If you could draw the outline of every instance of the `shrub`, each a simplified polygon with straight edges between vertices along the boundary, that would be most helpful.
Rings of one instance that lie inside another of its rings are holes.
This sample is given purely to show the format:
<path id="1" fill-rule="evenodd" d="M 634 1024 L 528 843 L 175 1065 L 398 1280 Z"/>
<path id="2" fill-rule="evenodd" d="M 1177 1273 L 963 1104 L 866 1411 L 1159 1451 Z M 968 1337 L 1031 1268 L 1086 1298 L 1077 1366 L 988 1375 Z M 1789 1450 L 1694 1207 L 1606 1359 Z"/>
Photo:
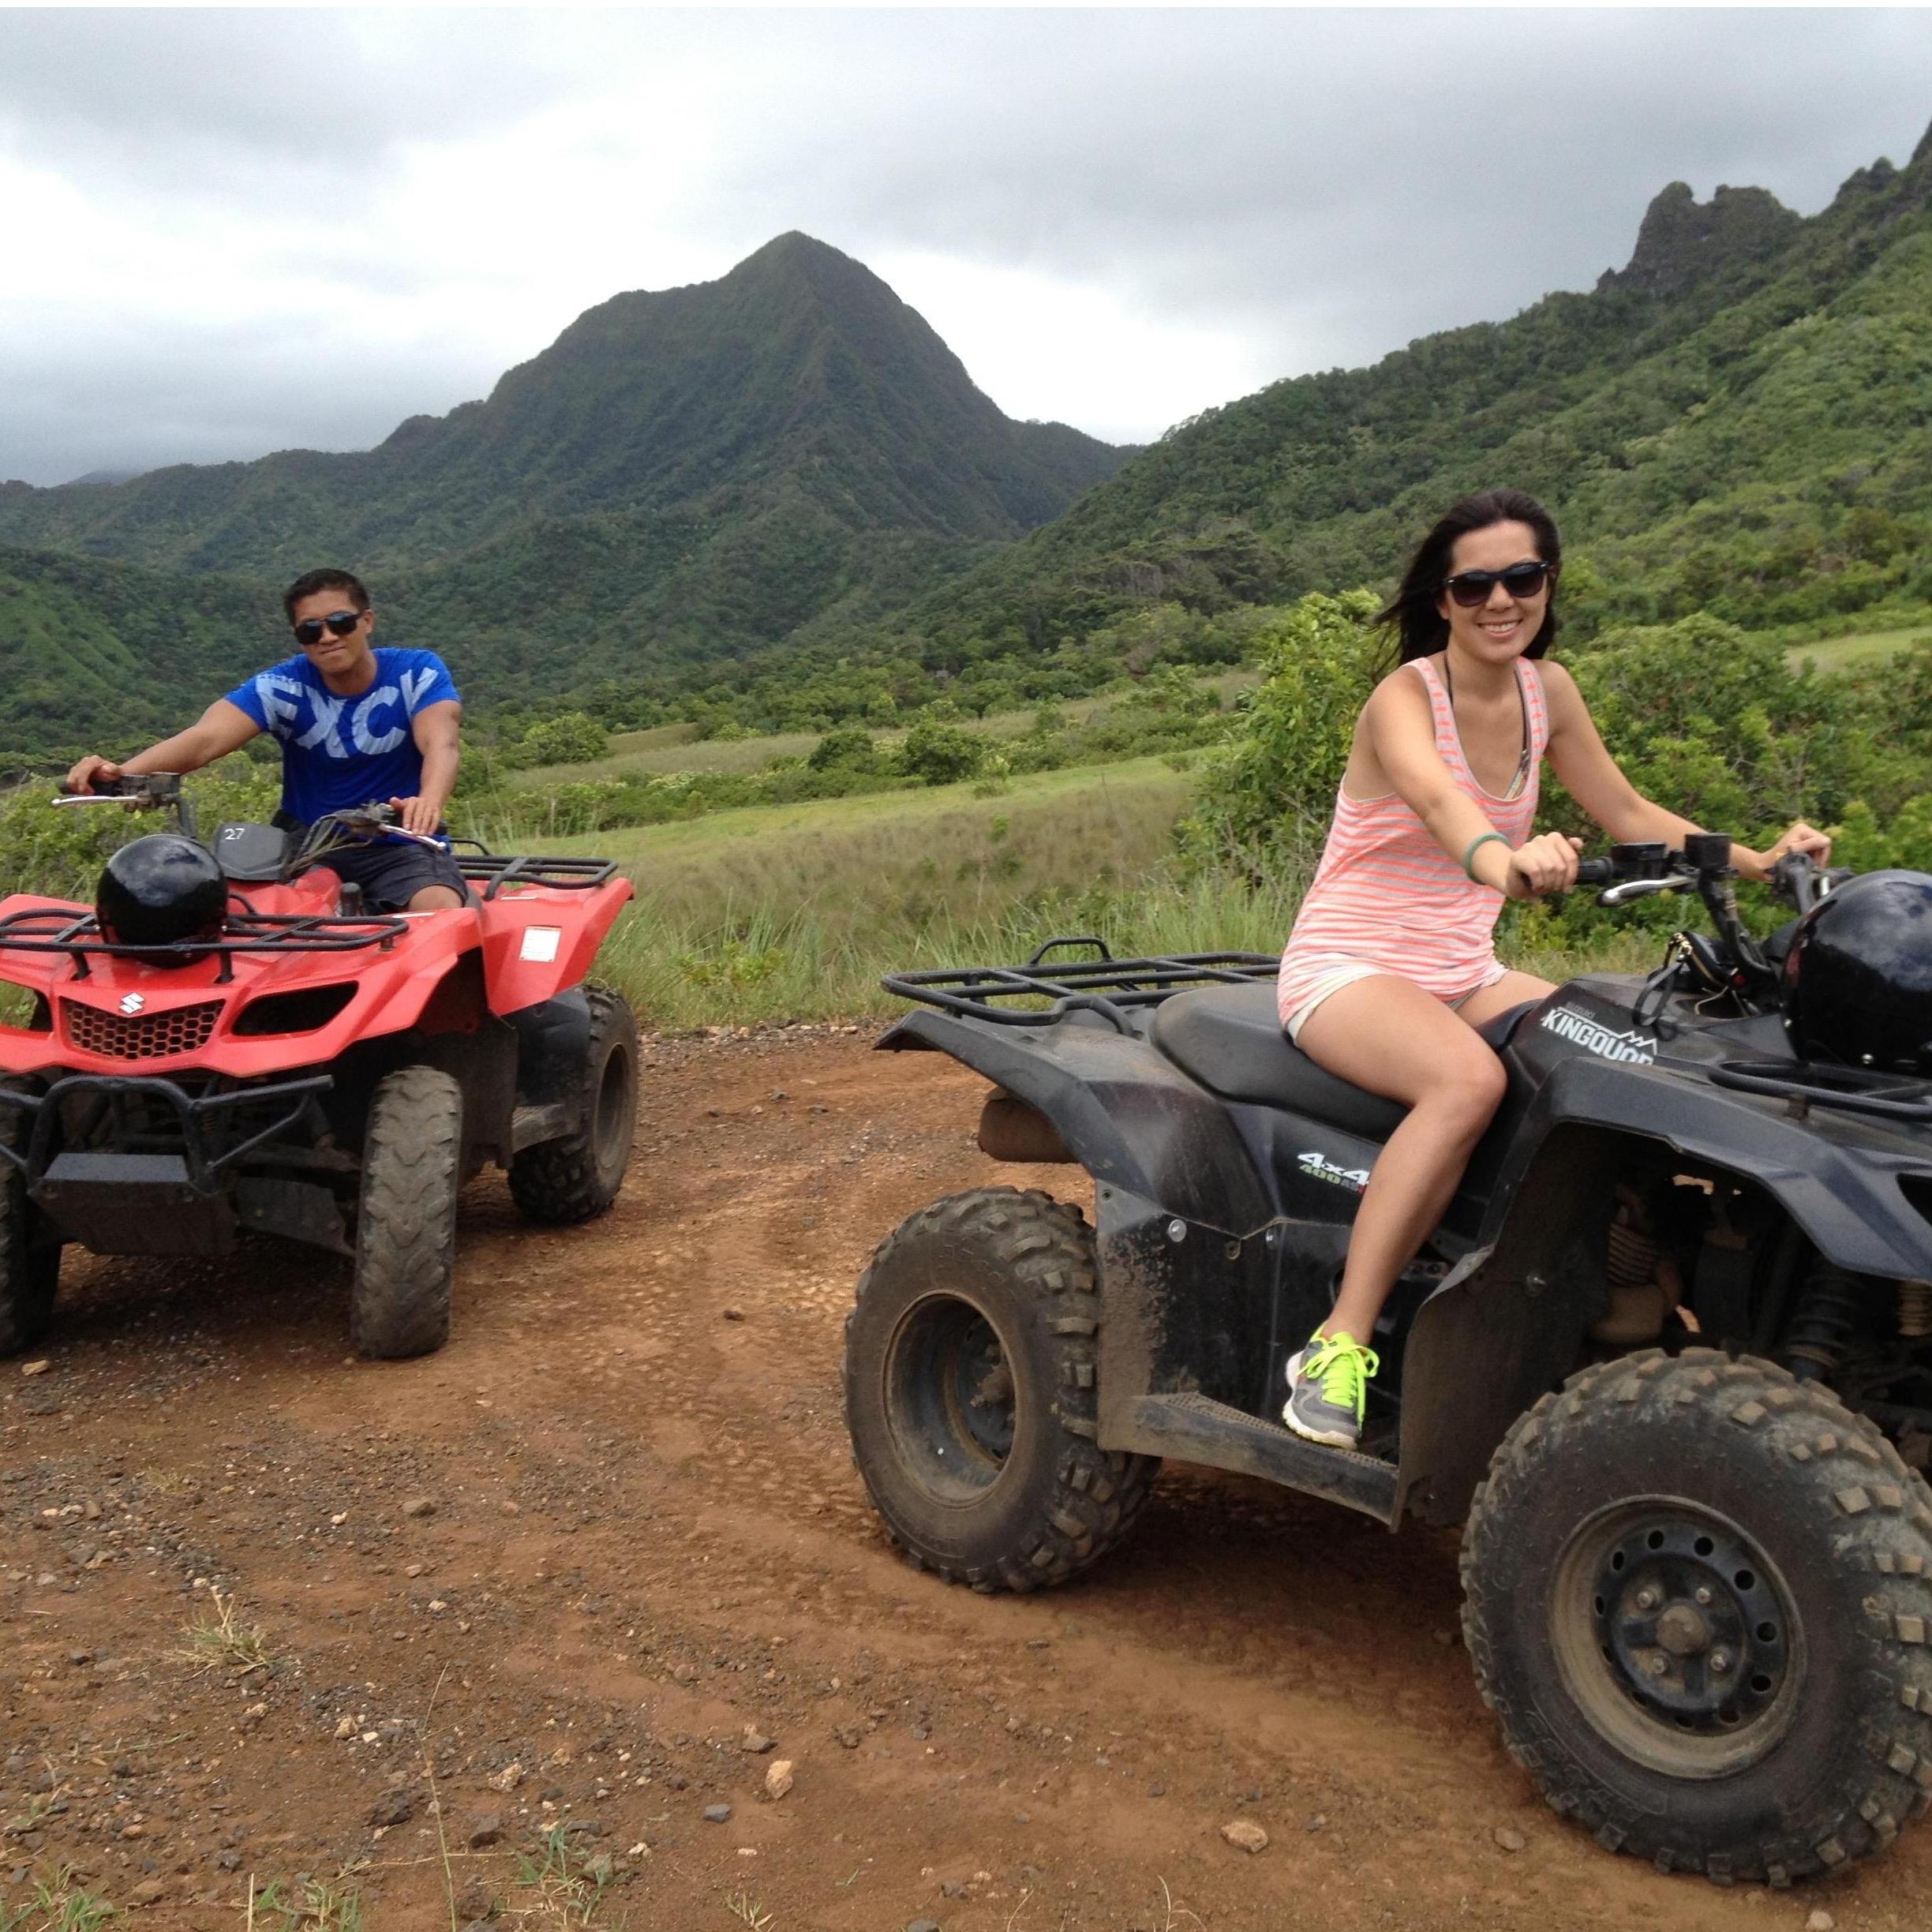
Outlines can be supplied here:
<path id="1" fill-rule="evenodd" d="M 522 761 L 529 766 L 586 762 L 604 756 L 608 749 L 608 735 L 601 725 L 582 712 L 572 710 L 533 724 L 523 739 L 521 750 Z"/>
<path id="2" fill-rule="evenodd" d="M 900 747 L 900 762 L 904 773 L 930 785 L 940 785 L 972 778 L 979 770 L 987 752 L 984 741 L 938 713 L 938 707 L 929 707 L 920 713 Z"/>
<path id="3" fill-rule="evenodd" d="M 843 726 L 828 732 L 814 747 L 806 762 L 813 771 L 823 772 L 837 769 L 871 771 L 878 769 L 878 751 L 871 733 L 860 726 Z"/>

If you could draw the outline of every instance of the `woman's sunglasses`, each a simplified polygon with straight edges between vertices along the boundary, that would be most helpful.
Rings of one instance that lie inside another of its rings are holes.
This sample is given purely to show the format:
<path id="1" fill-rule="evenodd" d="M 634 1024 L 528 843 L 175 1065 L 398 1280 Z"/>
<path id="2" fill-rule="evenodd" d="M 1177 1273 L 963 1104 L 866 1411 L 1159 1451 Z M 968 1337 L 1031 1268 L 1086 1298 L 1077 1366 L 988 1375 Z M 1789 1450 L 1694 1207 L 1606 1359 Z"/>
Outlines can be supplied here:
<path id="1" fill-rule="evenodd" d="M 307 619 L 293 624 L 294 635 L 305 646 L 314 645 L 321 640 L 325 629 L 337 638 L 346 637 L 357 627 L 365 613 L 345 609 L 331 612 L 320 619 Z"/>
<path id="2" fill-rule="evenodd" d="M 1456 605 L 1465 608 L 1476 608 L 1488 602 L 1493 587 L 1500 582 L 1511 598 L 1523 601 L 1538 594 L 1556 572 L 1556 564 L 1541 560 L 1520 562 L 1500 571 L 1470 571 L 1447 578 L 1443 588 Z"/>

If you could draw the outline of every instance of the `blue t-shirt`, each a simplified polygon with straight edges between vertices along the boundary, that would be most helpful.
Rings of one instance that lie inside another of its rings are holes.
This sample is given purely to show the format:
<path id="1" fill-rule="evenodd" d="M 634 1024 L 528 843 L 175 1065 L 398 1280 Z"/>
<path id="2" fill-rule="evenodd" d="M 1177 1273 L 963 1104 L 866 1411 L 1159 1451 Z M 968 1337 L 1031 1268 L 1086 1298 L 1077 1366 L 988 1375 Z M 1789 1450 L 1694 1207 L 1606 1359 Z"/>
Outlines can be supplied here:
<path id="1" fill-rule="evenodd" d="M 420 792 L 423 760 L 410 728 L 416 715 L 436 703 L 457 700 L 459 696 L 447 667 L 432 651 L 375 646 L 376 681 L 368 692 L 346 698 L 332 693 L 305 656 L 298 653 L 257 674 L 227 695 L 227 699 L 281 742 L 283 762 L 283 811 L 311 825 L 326 814 L 373 801 L 414 796 Z"/>

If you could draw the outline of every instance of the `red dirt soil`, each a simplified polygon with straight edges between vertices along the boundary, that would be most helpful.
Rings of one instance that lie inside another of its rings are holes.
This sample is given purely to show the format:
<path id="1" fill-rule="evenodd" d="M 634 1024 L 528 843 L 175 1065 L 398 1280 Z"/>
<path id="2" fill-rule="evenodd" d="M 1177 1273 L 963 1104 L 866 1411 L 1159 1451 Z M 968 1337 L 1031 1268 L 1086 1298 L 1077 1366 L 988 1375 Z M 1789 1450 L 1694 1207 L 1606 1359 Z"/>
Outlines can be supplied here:
<path id="1" fill-rule="evenodd" d="M 1786 1894 L 1718 1889 L 1611 1856 L 1547 1810 L 1504 1753 L 1460 1649 L 1453 1537 L 1405 1533 L 1249 1481 L 1170 1466 L 1134 1537 L 1083 1580 L 1039 1597 L 981 1598 L 913 1572 L 889 1548 L 849 1459 L 837 1380 L 843 1315 L 871 1248 L 905 1215 L 949 1191 L 1002 1181 L 1084 1196 L 1076 1170 L 998 1168 L 972 1145 L 981 1083 L 935 1055 L 872 1055 L 866 1033 L 803 1029 L 742 1038 L 649 1043 L 631 1181 L 608 1217 L 575 1231 L 526 1228 L 495 1174 L 466 1194 L 453 1339 L 437 1356 L 395 1365 L 346 1360 L 346 1282 L 328 1257 L 265 1242 L 222 1263 L 70 1259 L 43 1373 L 0 1368 L 0 1903 L 17 1908 L 58 1862 L 155 1928 L 240 1927 L 249 1887 L 305 1873 L 359 1893 L 366 1932 L 463 1926 L 500 1900 L 506 1925 L 557 1925 L 518 1866 L 548 1825 L 569 1824 L 574 1859 L 612 1862 L 593 1925 L 720 1930 L 770 1914 L 773 1931 L 1073 1932 L 1073 1928 L 1799 1928 L 1822 1906 L 1845 1929 L 1932 1924 L 1932 1829 L 1833 1883 Z M 267 1667 L 189 1654 L 216 1589 L 266 1636 Z M 1267 1832 L 1259 1855 L 1222 1840 L 1236 1819 Z M 787 1795 L 763 1795 L 775 1760 L 795 1767 Z"/>

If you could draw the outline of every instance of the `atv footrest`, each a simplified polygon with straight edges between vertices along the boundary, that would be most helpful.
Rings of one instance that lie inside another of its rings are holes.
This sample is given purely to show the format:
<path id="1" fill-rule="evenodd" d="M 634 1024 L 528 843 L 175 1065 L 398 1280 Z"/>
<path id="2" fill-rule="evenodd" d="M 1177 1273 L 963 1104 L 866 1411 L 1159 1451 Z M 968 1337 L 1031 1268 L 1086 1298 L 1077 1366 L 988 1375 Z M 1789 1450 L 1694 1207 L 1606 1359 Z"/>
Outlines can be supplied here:
<path id="1" fill-rule="evenodd" d="M 1130 1413 L 1133 1438 L 1130 1443 L 1106 1445 L 1250 1474 L 1346 1505 L 1388 1523 L 1395 1518 L 1398 1473 L 1394 1466 L 1371 1456 L 1309 1442 L 1280 1425 L 1263 1420 L 1199 1393 L 1142 1396 L 1133 1402 Z"/>

